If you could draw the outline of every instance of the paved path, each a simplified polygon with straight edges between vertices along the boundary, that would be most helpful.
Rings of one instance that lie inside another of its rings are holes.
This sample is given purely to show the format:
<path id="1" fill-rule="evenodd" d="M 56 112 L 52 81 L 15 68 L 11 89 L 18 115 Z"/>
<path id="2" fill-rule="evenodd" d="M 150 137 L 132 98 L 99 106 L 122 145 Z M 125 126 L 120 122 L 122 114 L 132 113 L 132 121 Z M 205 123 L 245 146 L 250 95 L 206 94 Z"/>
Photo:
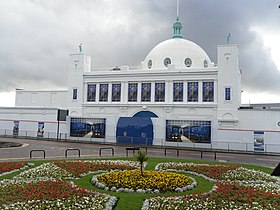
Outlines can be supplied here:
<path id="1" fill-rule="evenodd" d="M 0 141 L 18 142 L 24 145 L 22 147 L 14 148 L 0 148 L 0 161 L 30 160 L 30 150 L 45 150 L 46 154 L 46 159 L 65 159 L 65 150 L 71 148 L 79 149 L 81 153 L 81 158 L 95 158 L 99 157 L 99 149 L 105 147 L 113 147 L 115 153 L 114 157 L 126 157 L 126 152 L 125 148 L 128 146 L 122 146 L 94 144 L 85 143 L 69 142 L 59 142 L 53 141 L 37 140 L 13 138 L 0 138 Z M 217 153 L 217 162 L 221 162 L 238 163 L 263 166 L 274 168 L 280 161 L 280 156 L 256 155 L 237 154 L 229 153 Z M 182 159 L 195 160 L 199 160 L 201 159 L 199 151 L 180 151 L 180 155 L 178 158 Z M 164 157 L 164 149 L 148 148 L 148 156 Z M 203 160 L 214 161 L 214 153 L 203 153 Z M 32 154 L 32 159 L 43 159 L 43 152 L 34 151 Z M 69 158 L 78 158 L 78 151 L 73 150 L 69 150 L 67 154 Z M 167 150 L 166 158 L 177 158 L 175 150 Z M 107 149 L 102 151 L 102 157 L 112 157 L 111 150 Z M 129 156 L 132 156 L 132 151 L 129 151 Z"/>

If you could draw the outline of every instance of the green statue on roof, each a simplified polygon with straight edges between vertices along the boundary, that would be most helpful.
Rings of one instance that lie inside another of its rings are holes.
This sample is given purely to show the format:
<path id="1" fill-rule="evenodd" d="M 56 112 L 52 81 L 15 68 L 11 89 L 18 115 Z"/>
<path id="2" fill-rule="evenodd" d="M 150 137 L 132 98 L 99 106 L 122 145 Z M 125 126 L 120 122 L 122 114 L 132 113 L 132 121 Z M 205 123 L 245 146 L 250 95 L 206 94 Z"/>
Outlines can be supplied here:
<path id="1" fill-rule="evenodd" d="M 79 46 L 79 52 L 82 53 L 82 43 L 80 43 Z"/>

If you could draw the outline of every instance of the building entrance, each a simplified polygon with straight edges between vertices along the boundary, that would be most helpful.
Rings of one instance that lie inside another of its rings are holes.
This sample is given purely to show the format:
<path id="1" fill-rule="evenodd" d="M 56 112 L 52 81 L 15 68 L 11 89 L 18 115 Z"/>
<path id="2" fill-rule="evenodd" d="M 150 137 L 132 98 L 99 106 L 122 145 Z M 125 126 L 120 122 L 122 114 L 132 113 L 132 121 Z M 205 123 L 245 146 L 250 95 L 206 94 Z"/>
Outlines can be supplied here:
<path id="1" fill-rule="evenodd" d="M 144 112 L 140 112 L 136 113 L 133 117 L 120 117 L 117 124 L 117 128 L 116 135 L 117 143 L 124 144 L 133 144 L 148 145 L 152 145 L 153 143 L 153 124 L 151 118 L 152 117 L 156 117 L 158 116 L 151 112 L 142 111 Z"/>

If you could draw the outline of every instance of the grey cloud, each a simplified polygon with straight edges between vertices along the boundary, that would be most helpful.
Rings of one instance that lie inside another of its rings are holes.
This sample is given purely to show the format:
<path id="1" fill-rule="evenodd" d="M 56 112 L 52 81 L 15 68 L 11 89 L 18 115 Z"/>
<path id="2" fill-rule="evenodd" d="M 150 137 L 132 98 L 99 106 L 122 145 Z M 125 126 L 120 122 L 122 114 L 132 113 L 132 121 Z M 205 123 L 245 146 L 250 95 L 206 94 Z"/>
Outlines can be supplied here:
<path id="1" fill-rule="evenodd" d="M 190 39 L 201 45 L 216 63 L 217 58 L 216 54 L 217 50 L 217 45 L 226 43 L 226 35 L 231 32 L 231 43 L 239 44 L 240 52 L 240 67 L 242 70 L 243 74 L 242 78 L 243 88 L 252 93 L 257 92 L 269 92 L 274 93 L 279 91 L 280 87 L 280 71 L 273 62 L 270 56 L 270 51 L 264 48 L 262 39 L 248 29 L 253 26 L 257 25 L 269 28 L 279 28 L 279 23 L 276 21 L 280 19 L 280 12 L 275 1 L 263 1 L 259 0 L 249 1 L 219 1 L 221 0 L 205 1 L 200 0 L 198 1 L 190 1 L 192 2 L 186 10 L 194 12 L 187 13 L 184 17 L 188 28 L 184 30 L 189 39 Z"/>
<path id="2" fill-rule="evenodd" d="M 1 74 L 0 81 L 0 91 L 13 90 L 17 87 L 29 89 L 41 87 L 45 89 L 50 89 L 54 87 L 65 87 L 66 83 L 65 78 L 69 53 L 78 52 L 78 43 L 83 42 L 84 51 L 93 57 L 93 67 L 108 67 L 118 65 L 139 65 L 151 49 L 160 42 L 172 36 L 172 25 L 176 17 L 176 0 L 136 0 L 132 1 L 126 0 L 111 1 L 83 0 L 78 1 L 70 0 L 52 0 L 46 1 L 32 0 L 28 1 L 16 0 L 12 1 L 4 0 L 0 2 L 0 70 Z M 259 25 L 269 28 L 279 27 L 280 11 L 277 3 L 273 1 L 253 0 L 248 1 L 216 0 L 207 1 L 203 0 L 180 0 L 180 18 L 184 28 L 184 38 L 191 40 L 200 45 L 215 63 L 217 59 L 217 45 L 226 43 L 226 34 L 231 33 L 231 42 L 240 45 L 240 66 L 243 71 L 243 87 L 249 91 L 260 91 L 273 92 L 280 88 L 280 74 L 270 57 L 269 50 L 263 48 L 262 40 L 248 29 L 253 25 Z"/>

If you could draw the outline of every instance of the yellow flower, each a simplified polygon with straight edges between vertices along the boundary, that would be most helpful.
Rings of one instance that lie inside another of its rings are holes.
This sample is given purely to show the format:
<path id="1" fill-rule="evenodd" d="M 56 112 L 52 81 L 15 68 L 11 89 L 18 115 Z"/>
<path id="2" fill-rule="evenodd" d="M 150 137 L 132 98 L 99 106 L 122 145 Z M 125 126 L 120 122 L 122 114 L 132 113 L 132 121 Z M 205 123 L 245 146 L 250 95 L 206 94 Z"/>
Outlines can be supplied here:
<path id="1" fill-rule="evenodd" d="M 147 190 L 145 189 L 150 189 L 154 190 L 157 189 L 162 192 L 173 191 L 177 188 L 182 188 L 192 183 L 192 180 L 187 176 L 182 174 L 178 174 L 174 172 L 152 171 L 144 171 L 142 176 L 140 170 L 129 170 L 127 171 L 111 172 L 103 174 L 97 177 L 99 182 L 110 188 L 114 187 L 117 188 L 126 188 L 135 190 L 140 189 Z"/>

